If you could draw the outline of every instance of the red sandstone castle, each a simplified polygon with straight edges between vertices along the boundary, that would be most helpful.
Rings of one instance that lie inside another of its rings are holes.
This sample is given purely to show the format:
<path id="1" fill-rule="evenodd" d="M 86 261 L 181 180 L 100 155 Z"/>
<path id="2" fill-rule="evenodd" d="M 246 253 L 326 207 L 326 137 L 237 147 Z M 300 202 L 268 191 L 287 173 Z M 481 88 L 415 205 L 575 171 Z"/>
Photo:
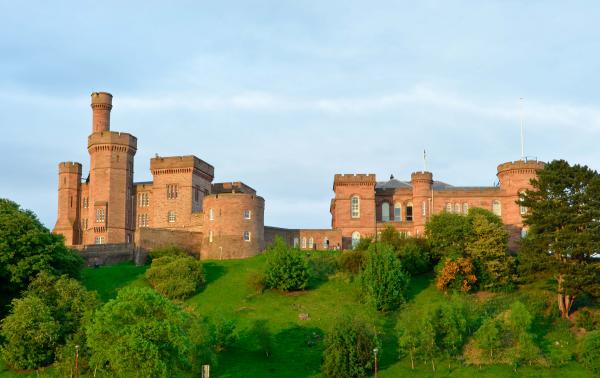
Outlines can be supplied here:
<path id="1" fill-rule="evenodd" d="M 498 165 L 499 186 L 490 187 L 456 187 L 434 180 L 431 172 L 413 172 L 410 181 L 399 181 L 391 177 L 389 181 L 377 182 L 374 174 L 357 174 L 335 175 L 333 186 L 335 197 L 331 200 L 332 229 L 287 229 L 264 226 L 265 201 L 249 186 L 241 182 L 213 183 L 214 167 L 193 155 L 151 158 L 150 167 L 153 178 L 152 182 L 133 182 L 133 163 L 138 140 L 129 133 L 110 131 L 110 114 L 112 107 L 112 94 L 96 91 L 92 96 L 92 133 L 88 138 L 90 165 L 89 175 L 82 181 L 82 164 L 74 162 L 59 163 L 58 214 L 54 232 L 64 235 L 66 244 L 75 247 L 108 244 L 127 244 L 146 249 L 175 244 L 195 252 L 203 258 L 241 258 L 256 255 L 279 234 L 289 243 L 303 249 L 351 248 L 362 237 L 371 236 L 389 225 L 413 237 L 423 235 L 425 223 L 432 214 L 444 211 L 465 214 L 471 206 L 485 208 L 500 216 L 515 240 L 522 232 L 522 216 L 527 210 L 517 204 L 520 192 L 530 187 L 529 182 L 543 166 L 542 162 L 524 160 Z"/>

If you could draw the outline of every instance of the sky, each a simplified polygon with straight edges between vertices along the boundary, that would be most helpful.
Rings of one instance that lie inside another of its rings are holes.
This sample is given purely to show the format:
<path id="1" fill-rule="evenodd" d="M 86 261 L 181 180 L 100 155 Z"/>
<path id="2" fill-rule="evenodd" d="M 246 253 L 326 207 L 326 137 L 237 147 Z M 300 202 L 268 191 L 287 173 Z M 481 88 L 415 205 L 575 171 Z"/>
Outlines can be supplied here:
<path id="1" fill-rule="evenodd" d="M 375 173 L 381 182 L 390 176 L 409 181 L 411 172 L 424 169 L 423 150 L 427 150 L 427 169 L 433 172 L 434 178 L 455 185 L 494 185 L 497 164 L 520 159 L 520 121 L 524 124 L 525 155 L 545 161 L 562 159 L 599 169 L 600 111 L 600 3 L 593 1 L 321 1 L 0 1 L 0 198 L 8 198 L 35 212 L 46 226 L 52 229 L 56 219 L 58 162 L 81 161 L 85 176 L 90 167 L 86 144 L 91 128 L 90 92 L 105 91 L 114 94 L 110 130 L 128 132 L 139 138 L 135 164 L 135 181 L 151 180 L 149 161 L 152 156 L 195 155 L 215 166 L 215 182 L 242 180 L 266 199 L 265 225 L 286 227 L 330 228 L 329 206 L 335 173 Z"/>

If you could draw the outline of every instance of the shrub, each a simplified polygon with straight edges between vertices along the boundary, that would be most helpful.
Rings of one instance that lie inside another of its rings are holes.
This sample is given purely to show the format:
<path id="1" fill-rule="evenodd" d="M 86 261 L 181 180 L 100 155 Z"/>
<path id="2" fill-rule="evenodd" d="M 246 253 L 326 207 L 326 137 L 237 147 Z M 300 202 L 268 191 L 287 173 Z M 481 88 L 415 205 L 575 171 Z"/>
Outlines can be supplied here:
<path id="1" fill-rule="evenodd" d="M 301 254 L 297 251 L 288 247 L 281 237 L 277 237 L 274 243 L 266 252 L 267 260 L 267 265 L 265 275 L 265 282 L 267 287 L 271 288 L 275 288 L 286 291 L 303 289 L 307 288 L 309 277 L 308 269 L 306 261 Z"/>
<path id="2" fill-rule="evenodd" d="M 266 288 L 266 278 L 264 273 L 262 272 L 254 272 L 249 275 L 248 280 L 248 286 L 258 294 L 262 294 Z"/>
<path id="3" fill-rule="evenodd" d="M 323 358 L 322 371 L 325 376 L 334 378 L 343 377 L 364 377 L 371 368 L 373 359 L 373 350 L 376 345 L 374 334 L 370 330 L 373 328 L 359 319 L 342 318 L 337 320 L 331 330 L 326 336 L 324 341 L 325 345 L 325 349 L 323 353 Z"/>
<path id="4" fill-rule="evenodd" d="M 335 256 L 331 254 L 327 253 L 317 253 L 308 258 L 308 263 L 310 274 L 312 277 L 323 280 L 327 279 L 328 276 L 336 272 L 338 268 L 338 262 Z"/>
<path id="5" fill-rule="evenodd" d="M 469 292 L 477 282 L 477 278 L 474 273 L 474 267 L 471 259 L 460 257 L 459 258 L 453 259 L 447 258 L 442 264 L 438 271 L 436 281 L 436 287 L 441 290 L 445 291 L 449 289 L 462 292 Z"/>
<path id="6" fill-rule="evenodd" d="M 596 373 L 600 373 L 600 359 L 597 357 L 600 353 L 600 331 L 594 331 L 586 334 L 580 341 L 578 347 L 578 358 L 581 363 L 587 368 Z"/>
<path id="7" fill-rule="evenodd" d="M 373 241 L 372 238 L 368 237 L 362 237 L 357 244 L 353 249 L 355 251 L 367 251 Z"/>
<path id="8" fill-rule="evenodd" d="M 189 254 L 187 251 L 175 245 L 166 246 L 151 250 L 149 253 L 150 260 L 157 259 L 166 256 L 188 256 Z"/>
<path id="9" fill-rule="evenodd" d="M 593 331 L 596 327 L 594 315 L 588 310 L 586 309 L 582 309 L 584 310 L 579 311 L 576 319 L 576 323 L 577 327 L 583 328 L 589 331 Z"/>
<path id="10" fill-rule="evenodd" d="M 410 279 L 410 276 L 404 270 L 401 263 L 390 246 L 373 244 L 367 253 L 364 267 L 360 274 L 360 280 L 362 291 L 367 301 L 372 303 L 377 310 L 382 311 L 386 311 L 395 309 L 405 301 L 404 295 Z"/>
<path id="11" fill-rule="evenodd" d="M 365 260 L 365 253 L 361 251 L 350 250 L 348 251 L 343 251 L 339 257 L 339 265 L 342 270 L 349 273 L 354 274 L 358 274 L 362 268 Z"/>
<path id="12" fill-rule="evenodd" d="M 150 268 L 146 271 L 145 275 L 150 284 L 156 291 L 170 299 L 178 299 L 182 300 L 196 293 L 205 283 L 204 271 L 200 262 L 191 256 L 173 255 L 166 255 L 153 260 Z"/>
<path id="13" fill-rule="evenodd" d="M 402 263 L 402 265 L 406 271 L 412 275 L 422 274 L 431 270 L 431 261 L 429 251 L 424 247 L 423 243 L 419 243 L 415 240 L 405 243 L 398 251 L 398 256 Z"/>
<path id="14" fill-rule="evenodd" d="M 210 344 L 213 349 L 216 353 L 219 353 L 226 350 L 230 347 L 237 341 L 238 337 L 236 330 L 236 320 L 231 320 L 221 319 L 215 322 L 208 322 L 209 331 L 210 337 Z"/>

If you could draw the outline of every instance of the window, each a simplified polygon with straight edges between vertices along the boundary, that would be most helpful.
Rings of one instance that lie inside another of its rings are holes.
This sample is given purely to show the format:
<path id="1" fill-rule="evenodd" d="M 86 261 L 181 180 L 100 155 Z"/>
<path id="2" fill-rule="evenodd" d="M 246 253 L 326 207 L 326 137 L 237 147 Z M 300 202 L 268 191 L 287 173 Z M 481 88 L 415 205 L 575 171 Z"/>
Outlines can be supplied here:
<path id="1" fill-rule="evenodd" d="M 306 249 L 307 245 L 307 241 L 305 236 L 304 238 L 303 236 L 301 246 L 302 249 Z"/>
<path id="2" fill-rule="evenodd" d="M 358 244 L 361 238 L 360 232 L 356 231 L 352 233 L 352 248 L 355 248 Z"/>
<path id="3" fill-rule="evenodd" d="M 95 238 L 95 243 L 96 245 L 105 244 L 105 240 L 104 236 L 98 236 L 96 237 Z"/>
<path id="4" fill-rule="evenodd" d="M 450 203 L 446 203 L 446 212 L 447 212 L 451 213 L 453 209 L 452 206 L 452 204 Z"/>
<path id="5" fill-rule="evenodd" d="M 461 212 L 461 205 L 458 203 L 457 202 L 454 206 L 454 211 L 455 213 L 460 214 Z"/>
<path id="6" fill-rule="evenodd" d="M 138 217 L 138 226 L 141 227 L 148 227 L 149 225 L 148 218 L 148 214 L 140 214 Z"/>
<path id="7" fill-rule="evenodd" d="M 88 227 L 88 219 L 86 218 L 87 219 L 83 219 L 82 222 L 82 227 L 85 231 Z"/>
<path id="8" fill-rule="evenodd" d="M 88 208 L 88 199 L 87 197 L 83 197 L 82 202 L 82 207 L 84 208 Z"/>
<path id="9" fill-rule="evenodd" d="M 149 205 L 149 193 L 147 192 L 143 192 L 138 194 L 138 207 L 148 207 Z"/>
<path id="10" fill-rule="evenodd" d="M 469 207 L 468 203 L 463 203 L 462 206 L 463 213 L 466 215 L 467 214 L 468 214 Z"/>
<path id="11" fill-rule="evenodd" d="M 526 237 L 528 233 L 528 229 L 526 228 L 522 228 L 521 231 L 521 238 L 525 238 Z"/>
<path id="12" fill-rule="evenodd" d="M 413 206 L 412 202 L 408 201 L 406 205 L 406 221 L 412 221 L 413 215 L 412 210 L 413 212 Z"/>
<path id="13" fill-rule="evenodd" d="M 360 216 L 360 200 L 358 196 L 353 196 L 351 199 L 351 217 L 354 218 L 359 218 Z"/>
<path id="14" fill-rule="evenodd" d="M 213 241 L 213 231 L 211 231 L 213 230 L 209 231 L 209 243 L 212 243 Z"/>
<path id="15" fill-rule="evenodd" d="M 324 250 L 328 250 L 329 248 L 329 240 L 326 236 L 325 238 L 324 236 L 323 241 L 322 247 Z"/>
<path id="16" fill-rule="evenodd" d="M 308 247 L 309 249 L 313 249 L 314 247 L 314 241 L 313 237 L 310 237 L 308 240 Z"/>
<path id="17" fill-rule="evenodd" d="M 299 246 L 299 238 L 297 237 L 296 236 L 293 240 L 293 244 L 294 248 L 298 248 Z"/>
<path id="18" fill-rule="evenodd" d="M 248 219 L 247 220 L 251 219 L 252 212 L 250 211 L 252 210 L 244 210 L 244 219 Z"/>
<path id="19" fill-rule="evenodd" d="M 250 241 L 251 239 L 251 233 L 248 231 L 244 231 L 243 236 L 243 240 L 246 241 Z"/>
<path id="20" fill-rule="evenodd" d="M 402 220 L 401 217 L 401 204 L 399 203 L 395 203 L 394 208 L 394 221 L 398 222 Z"/>
<path id="21" fill-rule="evenodd" d="M 500 216 L 501 216 L 501 204 L 499 200 L 494 200 L 492 204 L 492 211 L 495 215 Z"/>
<path id="22" fill-rule="evenodd" d="M 382 215 L 382 217 L 381 218 L 383 222 L 389 222 L 390 219 L 389 214 L 389 204 L 386 202 L 384 202 L 381 207 Z"/>
<path id="23" fill-rule="evenodd" d="M 427 204 L 424 200 L 421 205 L 422 211 L 422 215 L 424 218 L 427 214 Z"/>
<path id="24" fill-rule="evenodd" d="M 194 189 L 194 198 L 195 202 L 199 202 L 199 195 L 200 191 L 199 187 L 196 186 Z"/>
<path id="25" fill-rule="evenodd" d="M 214 220 L 214 211 L 211 207 L 209 210 L 209 220 L 212 221 Z"/>
<path id="26" fill-rule="evenodd" d="M 178 196 L 178 185 L 176 184 L 168 184 L 167 187 L 167 199 L 176 199 Z"/>
<path id="27" fill-rule="evenodd" d="M 522 204 L 525 194 L 525 192 L 521 191 L 519 194 L 519 211 L 520 215 L 525 215 L 527 212 L 527 208 L 524 206 Z"/>
<path id="28" fill-rule="evenodd" d="M 96 217 L 95 221 L 98 223 L 100 223 L 105 221 L 105 209 L 96 209 Z"/>
<path id="29" fill-rule="evenodd" d="M 168 214 L 168 222 L 170 223 L 174 223 L 176 220 L 176 213 L 173 211 L 169 211 Z"/>

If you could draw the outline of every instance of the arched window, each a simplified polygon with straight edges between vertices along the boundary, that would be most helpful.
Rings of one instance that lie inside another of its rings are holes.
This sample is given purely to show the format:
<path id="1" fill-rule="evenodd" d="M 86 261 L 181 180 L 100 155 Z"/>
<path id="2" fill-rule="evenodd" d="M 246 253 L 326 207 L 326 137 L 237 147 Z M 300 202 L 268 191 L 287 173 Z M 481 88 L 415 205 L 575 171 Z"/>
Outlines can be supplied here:
<path id="1" fill-rule="evenodd" d="M 328 250 L 329 248 L 329 240 L 326 236 L 325 238 L 324 236 L 323 241 L 322 247 L 324 250 Z"/>
<path id="2" fill-rule="evenodd" d="M 495 215 L 500 216 L 501 216 L 501 204 L 499 200 L 494 200 L 492 204 L 492 211 Z"/>
<path id="3" fill-rule="evenodd" d="M 424 218 L 427 214 L 427 205 L 426 201 L 422 201 L 421 207 L 422 211 L 422 215 Z"/>
<path id="4" fill-rule="evenodd" d="M 398 222 L 402 220 L 402 216 L 401 215 L 402 211 L 401 208 L 401 204 L 397 202 L 397 203 L 394 204 L 394 221 Z"/>
<path id="5" fill-rule="evenodd" d="M 390 203 L 384 202 L 381 206 L 382 215 L 381 218 L 383 222 L 389 222 L 390 219 L 389 204 Z"/>
<path id="6" fill-rule="evenodd" d="M 352 248 L 355 248 L 358 244 L 361 238 L 361 236 L 359 232 L 358 231 L 354 231 L 352 234 Z"/>
<path id="7" fill-rule="evenodd" d="M 465 215 L 468 214 L 469 207 L 468 203 L 463 203 L 462 207 L 463 211 L 463 212 Z"/>
<path id="8" fill-rule="evenodd" d="M 353 196 L 351 199 L 351 217 L 354 218 L 359 218 L 360 216 L 360 200 L 358 196 Z"/>
<path id="9" fill-rule="evenodd" d="M 447 212 L 451 213 L 453 209 L 452 206 L 452 204 L 450 203 L 446 203 L 446 212 Z"/>
<path id="10" fill-rule="evenodd" d="M 457 203 L 454 205 L 455 213 L 460 214 L 461 212 L 461 205 L 458 203 Z"/>
<path id="11" fill-rule="evenodd" d="M 525 194 L 525 192 L 524 191 L 520 191 L 519 194 L 519 212 L 522 216 L 526 214 L 527 212 L 527 208 L 524 206 L 522 204 Z"/>
<path id="12" fill-rule="evenodd" d="M 310 237 L 308 240 L 308 247 L 309 249 L 313 249 L 314 245 L 314 241 L 313 237 Z"/>
<path id="13" fill-rule="evenodd" d="M 298 248 L 299 246 L 299 238 L 297 237 L 296 236 L 293 240 L 293 244 L 294 248 Z"/>
<path id="14" fill-rule="evenodd" d="M 413 205 L 411 201 L 408 201 L 406 205 L 406 221 L 412 221 L 413 219 Z"/>
<path id="15" fill-rule="evenodd" d="M 307 245 L 307 241 L 306 237 L 303 237 L 302 240 L 301 248 L 304 249 L 306 249 Z"/>

